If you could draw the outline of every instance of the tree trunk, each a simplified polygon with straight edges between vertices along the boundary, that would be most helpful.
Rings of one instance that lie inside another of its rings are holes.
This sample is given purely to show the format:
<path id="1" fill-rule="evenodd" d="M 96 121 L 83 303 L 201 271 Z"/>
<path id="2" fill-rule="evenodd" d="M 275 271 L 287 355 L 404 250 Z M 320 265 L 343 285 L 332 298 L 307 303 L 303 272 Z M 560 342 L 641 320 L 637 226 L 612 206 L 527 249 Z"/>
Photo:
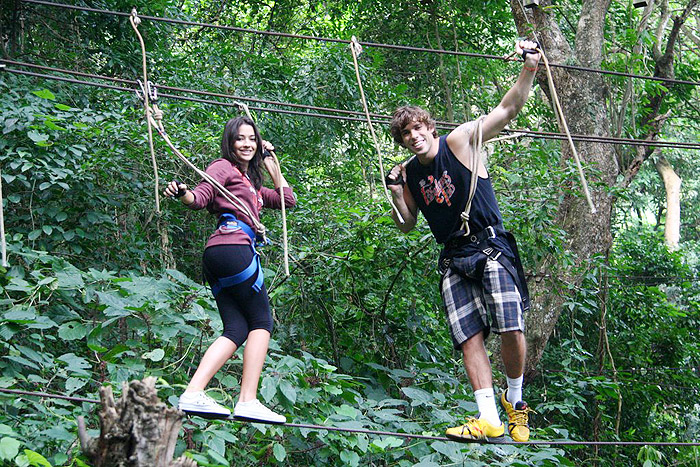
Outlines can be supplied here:
<path id="1" fill-rule="evenodd" d="M 176 269 L 176 263 L 172 251 L 168 230 L 168 225 L 163 216 L 163 212 L 156 213 L 157 228 L 159 235 L 161 247 L 159 252 L 161 263 L 165 269 Z"/>
<path id="2" fill-rule="evenodd" d="M 559 262 L 553 257 L 538 266 L 538 271 L 551 272 L 544 277 L 553 277 L 532 284 L 532 308 L 526 317 L 528 352 L 526 364 L 526 379 L 532 377 L 549 338 L 554 330 L 566 296 L 557 289 L 579 285 L 584 272 L 597 258 L 606 257 L 612 243 L 611 222 L 613 199 L 607 193 L 608 187 L 615 187 L 618 175 L 625 174 L 621 187 L 625 188 L 636 175 L 641 165 L 653 153 L 653 148 L 638 147 L 637 154 L 628 166 L 620 167 L 611 144 L 580 143 L 577 147 L 584 166 L 595 167 L 598 175 L 592 182 L 592 199 L 599 213 L 591 215 L 585 200 L 566 189 L 559 207 L 556 222 L 567 233 L 565 250 L 574 260 L 574 266 L 561 271 L 554 268 Z M 600 68 L 604 38 L 605 17 L 611 0 L 583 0 L 575 38 L 575 52 L 560 29 L 554 13 L 548 7 L 552 4 L 551 0 L 542 0 L 540 6 L 528 11 L 524 10 L 518 0 L 511 0 L 511 8 L 519 33 L 526 36 L 534 29 L 536 38 L 552 63 L 573 63 L 592 68 Z M 606 103 L 608 95 L 602 74 L 554 69 L 552 73 L 565 115 L 572 132 L 606 137 L 610 135 L 611 126 Z M 657 28 L 658 49 L 654 53 L 656 63 L 655 76 L 673 78 L 674 48 L 680 29 L 700 0 L 690 0 L 681 13 L 673 19 L 673 26 L 662 51 L 664 26 Z M 657 92 L 650 96 L 643 123 L 648 141 L 656 139 L 667 116 L 661 113 L 662 103 L 668 92 Z M 571 156 L 569 146 L 563 145 L 560 163 L 568 164 Z M 538 72 L 537 80 L 551 99 L 543 70 Z M 570 179 L 569 185 L 579 182 Z"/>
<path id="3" fill-rule="evenodd" d="M 526 379 L 532 377 L 558 319 L 566 296 L 560 289 L 580 283 L 582 273 L 596 258 L 606 255 L 612 243 L 610 230 L 612 206 L 612 198 L 600 186 L 613 186 L 619 171 L 612 145 L 593 143 L 578 143 L 577 149 L 591 186 L 591 196 L 598 212 L 592 215 L 582 195 L 577 195 L 578 179 L 569 180 L 559 207 L 556 223 L 567 232 L 565 250 L 574 258 L 574 267 L 559 271 L 553 269 L 558 263 L 558 259 L 552 257 L 537 269 L 552 272 L 547 278 L 531 284 L 532 308 L 526 316 L 526 336 L 528 343 L 528 354 L 526 364 Z M 576 36 L 576 47 L 574 51 L 560 30 L 556 20 L 543 8 L 532 9 L 527 18 L 517 0 L 512 0 L 511 5 L 520 35 L 527 34 L 530 22 L 535 24 L 536 36 L 551 63 L 569 63 L 573 60 L 582 66 L 599 67 L 602 55 L 604 19 L 609 5 L 609 0 L 584 0 Z M 552 69 L 553 78 L 571 133 L 610 136 L 610 121 L 606 104 L 607 91 L 602 75 L 558 69 Z M 563 144 L 559 163 L 563 165 L 571 164 L 572 153 L 568 144 Z M 544 71 L 539 71 L 537 78 L 546 94 L 551 98 Z M 591 179 L 592 172 L 585 167 L 597 167 L 598 177 Z"/>
<path id="4" fill-rule="evenodd" d="M 681 29 L 694 9 L 700 4 L 700 0 L 690 0 L 681 13 L 673 18 L 673 26 L 667 36 L 664 48 L 664 36 L 668 23 L 671 18 L 671 13 L 668 9 L 668 1 L 662 2 L 662 15 L 657 26 L 656 37 L 656 44 L 653 51 L 655 63 L 654 77 L 675 78 L 674 68 L 675 48 Z M 673 83 L 646 96 L 649 102 L 644 110 L 640 113 L 644 116 L 641 123 L 646 141 L 652 141 L 657 139 L 666 120 L 672 111 L 662 112 L 662 105 Z M 628 166 L 624 167 L 624 177 L 621 187 L 627 187 L 636 176 L 642 165 L 651 155 L 656 150 L 652 147 L 638 147 L 636 156 Z"/>
<path id="5" fill-rule="evenodd" d="M 616 117 L 615 134 L 616 138 L 621 136 L 626 120 L 627 105 L 630 105 L 630 122 L 634 131 L 635 121 L 635 99 L 632 98 L 634 91 L 634 82 L 633 78 L 628 78 L 618 115 Z M 633 48 L 628 67 L 628 71 L 632 72 L 635 69 L 634 64 L 639 61 L 643 50 L 643 33 L 648 29 L 648 21 L 651 15 L 652 10 L 654 7 L 654 0 L 651 0 L 645 8 L 640 22 L 636 30 L 638 39 Z"/>
<path id="6" fill-rule="evenodd" d="M 156 378 L 148 377 L 141 381 L 133 381 L 128 384 L 124 383 L 121 398 L 115 402 L 111 387 L 105 386 L 100 389 L 102 408 L 100 412 L 100 437 L 96 439 L 89 439 L 80 420 L 80 437 L 82 449 L 94 467 L 196 467 L 196 462 L 183 456 L 176 460 L 172 459 L 177 439 L 182 423 L 181 416 L 178 410 L 159 401 L 155 388 Z"/>
<path id="7" fill-rule="evenodd" d="M 666 204 L 665 239 L 666 244 L 670 250 L 677 250 L 679 246 L 680 236 L 680 207 L 681 179 L 676 173 L 670 163 L 661 155 L 656 162 L 656 168 L 663 181 L 666 192 Z"/>
<path id="8" fill-rule="evenodd" d="M 17 56 L 21 39 L 21 0 L 3 0 L 4 7 L 0 9 L 0 45 L 2 52 L 2 56 L 7 59 Z"/>

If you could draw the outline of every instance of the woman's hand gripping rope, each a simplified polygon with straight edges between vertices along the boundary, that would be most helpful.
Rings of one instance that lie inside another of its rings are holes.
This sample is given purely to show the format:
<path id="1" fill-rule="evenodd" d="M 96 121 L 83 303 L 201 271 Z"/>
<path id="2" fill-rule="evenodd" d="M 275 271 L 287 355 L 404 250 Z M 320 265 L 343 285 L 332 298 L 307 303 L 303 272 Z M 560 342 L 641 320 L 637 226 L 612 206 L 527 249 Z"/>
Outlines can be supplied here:
<path id="1" fill-rule="evenodd" d="M 167 184 L 163 192 L 163 196 L 175 199 L 180 199 L 184 197 L 189 191 L 187 185 L 177 180 L 173 180 Z M 188 202 L 184 204 L 189 204 Z"/>

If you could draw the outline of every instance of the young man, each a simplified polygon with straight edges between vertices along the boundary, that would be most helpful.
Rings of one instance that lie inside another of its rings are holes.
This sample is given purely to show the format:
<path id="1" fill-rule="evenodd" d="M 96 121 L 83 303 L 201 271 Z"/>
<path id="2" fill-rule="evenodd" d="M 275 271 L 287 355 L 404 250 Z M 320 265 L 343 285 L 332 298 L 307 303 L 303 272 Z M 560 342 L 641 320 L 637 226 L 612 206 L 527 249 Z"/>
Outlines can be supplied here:
<path id="1" fill-rule="evenodd" d="M 473 389 L 480 414 L 460 426 L 447 429 L 446 436 L 459 440 L 502 438 L 505 431 L 497 410 L 492 381 L 492 371 L 484 342 L 491 329 L 501 335 L 501 352 L 509 387 L 498 397 L 508 417 L 508 430 L 513 440 L 523 442 L 529 440 L 528 407 L 522 399 L 522 386 L 526 346 L 524 336 L 523 310 L 528 301 L 526 287 L 514 240 L 503 228 L 502 221 L 489 176 L 480 156 L 474 157 L 479 137 L 485 142 L 499 134 L 523 107 L 532 85 L 540 55 L 533 50 L 538 46 L 531 41 L 519 41 L 514 48 L 521 56 L 526 49 L 524 65 L 516 83 L 505 95 L 499 105 L 487 115 L 476 121 L 464 123 L 447 135 L 438 138 L 434 121 L 427 112 L 417 106 L 400 107 L 394 114 L 390 129 L 395 141 L 415 155 L 406 165 L 397 165 L 387 176 L 395 205 L 403 218 L 403 224 L 393 212 L 395 224 L 405 233 L 415 226 L 419 209 L 425 217 L 437 242 L 445 245 L 440 256 L 441 292 L 454 345 L 462 351 L 465 368 Z M 477 175 L 474 194 L 470 196 L 473 171 Z M 464 209 L 473 195 L 470 208 Z"/>

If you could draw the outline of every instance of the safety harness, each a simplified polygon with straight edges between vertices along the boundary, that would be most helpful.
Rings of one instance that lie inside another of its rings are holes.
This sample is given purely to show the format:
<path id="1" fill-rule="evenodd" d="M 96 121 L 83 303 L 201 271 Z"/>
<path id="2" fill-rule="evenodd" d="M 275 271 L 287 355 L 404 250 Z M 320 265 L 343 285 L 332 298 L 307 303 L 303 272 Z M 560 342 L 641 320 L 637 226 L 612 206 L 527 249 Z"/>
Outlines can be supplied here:
<path id="1" fill-rule="evenodd" d="M 512 277 L 520 293 L 524 312 L 530 308 L 530 301 L 529 292 L 515 237 L 500 224 L 490 226 L 479 232 L 466 235 L 458 235 L 447 241 L 440 255 L 439 264 L 439 270 L 442 275 L 449 269 L 471 279 L 481 279 L 488 259 L 498 261 Z M 501 236 L 508 244 L 513 254 L 512 259 L 493 246 L 490 240 Z"/>
<path id="2" fill-rule="evenodd" d="M 518 250 L 515 238 L 511 233 L 506 231 L 501 223 L 492 226 L 488 226 L 480 232 L 471 233 L 469 223 L 471 208 L 478 181 L 478 173 L 481 162 L 481 155 L 483 140 L 483 124 L 484 116 L 476 120 L 476 127 L 471 142 L 470 160 L 472 177 L 468 197 L 464 210 L 460 215 L 462 222 L 461 230 L 446 242 L 439 261 L 439 270 L 443 274 L 450 268 L 471 278 L 478 279 L 482 278 L 487 259 L 491 259 L 500 263 L 512 277 L 520 293 L 524 312 L 530 308 L 530 301 L 527 283 Z M 507 242 L 514 256 L 512 260 L 490 244 L 489 240 L 499 236 L 503 237 Z M 485 256 L 462 256 L 466 253 L 476 250 Z"/>
<path id="3" fill-rule="evenodd" d="M 249 265 L 242 271 L 234 275 L 217 279 L 214 283 L 210 284 L 212 292 L 215 298 L 222 289 L 236 285 L 244 282 L 257 273 L 257 277 L 251 288 L 257 293 L 263 288 L 264 276 L 260 261 L 260 257 L 255 247 L 256 245 L 260 245 L 252 228 L 246 223 L 239 219 L 233 213 L 225 213 L 219 216 L 218 223 L 218 228 L 225 232 L 233 232 L 238 230 L 242 230 L 251 238 L 251 245 L 253 252 L 253 257 Z"/>

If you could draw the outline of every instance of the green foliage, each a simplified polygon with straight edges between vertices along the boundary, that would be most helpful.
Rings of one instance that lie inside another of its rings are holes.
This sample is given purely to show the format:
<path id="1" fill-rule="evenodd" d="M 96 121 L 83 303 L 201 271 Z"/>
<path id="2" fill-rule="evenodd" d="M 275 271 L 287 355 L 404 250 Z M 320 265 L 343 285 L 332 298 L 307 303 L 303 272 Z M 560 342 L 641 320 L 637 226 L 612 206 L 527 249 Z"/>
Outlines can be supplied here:
<path id="1" fill-rule="evenodd" d="M 632 437 L 639 439 L 687 442 L 697 438 L 694 422 L 698 416 L 696 392 L 700 379 L 695 369 L 698 364 L 698 346 L 694 337 L 700 323 L 700 309 L 698 299 L 697 262 L 689 262 L 686 254 L 669 251 L 660 235 L 648 227 L 640 226 L 623 231 L 617 238 L 611 264 L 589 274 L 585 284 L 577 290 L 568 304 L 569 309 L 561 321 L 560 335 L 554 342 L 541 366 L 547 378 L 546 391 L 547 402 L 537 405 L 538 418 L 543 417 L 547 424 L 568 427 L 572 438 L 590 439 L 592 432 L 605 433 L 613 439 Z M 630 463 L 636 460 L 646 465 L 665 465 L 663 459 L 674 457 L 693 459 L 693 451 L 687 449 L 678 454 L 668 450 L 646 450 L 635 453 L 630 449 L 618 454 Z M 604 334 L 599 331 L 602 311 L 606 313 Z M 604 311 L 600 296 L 608 296 Z"/>
<path id="2" fill-rule="evenodd" d="M 160 277 L 135 275 L 123 276 L 104 270 L 80 270 L 60 258 L 42 252 L 14 251 L 22 261 L 2 276 L 2 289 L 9 298 L 3 301 L 9 306 L 0 318 L 0 337 L 5 356 L 0 362 L 0 383 L 7 388 L 39 389 L 44 392 L 74 394 L 95 398 L 99 386 L 106 383 L 118 389 L 122 382 L 148 375 L 160 376 L 160 397 L 174 402 L 210 338 L 218 332 L 215 308 L 205 289 L 175 271 L 167 271 Z M 355 372 L 366 375 L 361 379 L 339 372 L 337 367 L 304 351 L 280 353 L 275 341 L 261 380 L 260 395 L 266 403 L 289 415 L 294 422 L 353 428 L 363 428 L 438 435 L 442 428 L 458 423 L 454 410 L 475 410 L 469 392 L 437 363 L 413 364 L 405 369 L 395 369 L 372 363 L 355 363 Z M 440 462 L 468 457 L 506 464 L 517 459 L 524 465 L 546 465 L 546 459 L 562 459 L 562 453 L 556 450 L 535 451 L 467 446 L 460 448 L 439 443 L 408 443 L 402 438 L 390 437 L 371 438 L 362 433 L 355 434 L 257 425 L 240 425 L 234 432 L 231 423 L 192 419 L 185 424 L 189 442 L 178 447 L 203 464 L 228 463 L 237 458 L 237 465 L 267 463 L 346 465 L 370 462 Z M 0 398 L 5 416 L 0 444 L 0 456 L 19 465 L 67 465 L 78 453 L 61 454 L 75 440 L 75 417 L 94 411 L 91 404 L 2 394 Z M 240 376 L 240 365 L 236 360 L 217 375 L 210 391 L 219 393 L 223 403 L 232 406 L 235 387 Z M 48 454 L 47 458 L 27 448 L 20 454 L 22 444 Z M 239 444 L 240 439 L 257 448 L 247 449 Z"/>
<path id="3" fill-rule="evenodd" d="M 143 112 L 135 98 L 123 93 L 2 73 L 0 84 L 0 158 L 11 267 L 0 276 L 0 386 L 95 398 L 100 385 L 157 375 L 161 397 L 174 404 L 208 343 L 221 329 L 214 303 L 199 281 L 201 252 L 214 220 L 164 199 L 157 215 L 154 203 L 155 180 L 147 150 Z M 275 319 L 275 340 L 261 380 L 260 397 L 295 422 L 438 435 L 476 409 L 462 366 L 447 335 L 435 274 L 436 248 L 423 221 L 409 236 L 396 233 L 388 216 L 372 144 L 365 125 L 353 122 L 253 111 L 264 137 L 278 146 L 283 168 L 300 201 L 289 217 L 292 276 L 282 275 L 279 213 L 263 214 L 274 244 L 261 250 Z M 536 410 L 535 439 L 698 440 L 698 376 L 698 240 L 700 236 L 697 161 L 684 150 L 663 150 L 683 181 L 681 250 L 669 254 L 657 232 L 665 221 L 665 193 L 651 164 L 645 164 L 628 191 L 613 187 L 616 242 L 607 263 L 597 258 L 572 272 L 573 258 L 559 209 L 577 174 L 572 166 L 560 163 L 560 143 L 520 140 L 497 143 L 488 163 L 506 226 L 517 235 L 528 273 L 582 277 L 580 282 L 558 282 L 552 292 L 567 297 L 557 332 L 542 360 L 539 375 L 526 386 L 526 398 Z M 150 76 L 156 83 L 314 106 L 361 111 L 351 58 L 346 45 L 144 21 Z M 177 449 L 202 465 L 532 465 L 697 463 L 697 449 L 560 450 L 547 448 L 475 446 L 300 429 L 189 420 Z M 158 0 L 139 7 L 139 13 L 259 29 L 347 39 L 501 55 L 510 54 L 516 33 L 508 3 L 486 2 L 231 2 Z M 458 122 L 483 114 L 496 105 L 520 69 L 516 63 L 366 47 L 360 58 L 360 72 L 372 112 L 390 114 L 397 105 L 412 103 L 428 107 L 438 119 Z M 25 4 L 22 38 L 11 22 L 7 38 L 9 57 L 127 79 L 140 77 L 141 62 L 127 19 Z M 0 394 L 0 463 L 11 465 L 85 465 L 75 447 L 75 417 L 88 414 L 93 435 L 97 428 L 93 405 Z M 232 109 L 163 98 L 159 102 L 171 140 L 201 168 L 217 156 L 221 130 Z M 611 4 L 606 19 L 603 68 L 650 75 L 655 67 L 650 52 L 657 39 L 649 30 L 638 31 L 641 12 L 627 2 Z M 662 91 L 669 94 L 660 111 L 675 109 L 663 138 L 697 141 L 697 87 L 634 81 L 630 90 L 637 100 L 621 118 L 623 136 L 638 136 L 643 115 L 634 110 Z M 559 131 L 548 102 L 538 87 L 511 127 Z M 236 358 L 212 381 L 211 394 L 230 407 L 236 398 L 241 366 Z M 194 186 L 199 180 L 156 142 L 160 180 L 181 179 Z M 573 41 L 581 5 L 564 2 L 547 8 L 567 39 Z M 700 72 L 697 54 L 681 46 L 675 77 L 698 81 Z M 628 86 L 627 78 L 607 77 L 608 107 L 616 110 Z M 178 270 L 164 269 L 158 226 L 167 230 Z M 377 126 L 386 160 L 403 160 L 382 127 Z M 129 12 L 132 5 L 122 0 L 99 0 L 92 7 Z M 623 163 L 635 155 L 622 147 L 617 155 Z M 605 333 L 597 332 L 605 312 Z"/>

